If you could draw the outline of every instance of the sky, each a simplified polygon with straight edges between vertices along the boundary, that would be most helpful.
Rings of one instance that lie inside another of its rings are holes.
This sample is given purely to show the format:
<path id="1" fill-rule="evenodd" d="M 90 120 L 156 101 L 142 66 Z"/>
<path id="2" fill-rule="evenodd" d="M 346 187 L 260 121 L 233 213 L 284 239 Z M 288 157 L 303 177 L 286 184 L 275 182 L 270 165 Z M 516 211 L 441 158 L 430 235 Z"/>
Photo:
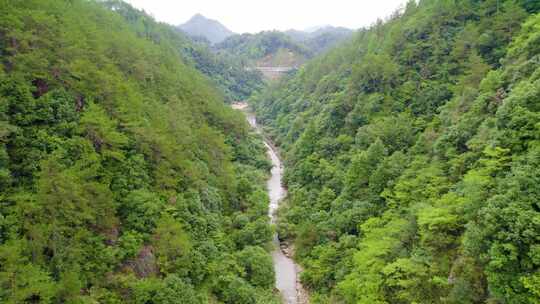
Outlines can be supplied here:
<path id="1" fill-rule="evenodd" d="M 157 20 L 175 25 L 183 23 L 198 12 L 208 18 L 217 20 L 234 32 L 239 33 L 249 32 L 253 33 L 265 30 L 282 30 L 295 29 L 302 30 L 312 27 L 327 25 L 340 26 L 355 29 L 371 25 L 379 18 L 383 19 L 391 14 L 397 9 L 405 5 L 406 0 L 268 0 L 262 1 L 256 0 L 125 0 L 139 9 L 143 9 Z"/>

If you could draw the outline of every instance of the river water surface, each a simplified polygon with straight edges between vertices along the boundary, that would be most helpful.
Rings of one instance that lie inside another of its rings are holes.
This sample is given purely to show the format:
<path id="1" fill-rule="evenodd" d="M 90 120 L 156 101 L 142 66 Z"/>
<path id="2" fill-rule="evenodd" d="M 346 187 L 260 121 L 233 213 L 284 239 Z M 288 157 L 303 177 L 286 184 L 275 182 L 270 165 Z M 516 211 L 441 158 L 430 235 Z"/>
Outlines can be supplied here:
<path id="1" fill-rule="evenodd" d="M 301 304 L 302 298 L 299 302 L 299 297 L 297 289 L 300 285 L 298 283 L 298 268 L 291 258 L 287 257 L 280 248 L 280 243 L 276 232 L 273 238 L 273 247 L 272 255 L 276 277 L 276 288 L 281 292 L 284 302 L 288 304 Z M 269 214 L 272 223 L 276 223 L 276 217 L 275 212 L 279 205 L 280 200 L 284 198 L 286 194 L 286 190 L 282 185 L 283 168 L 277 152 L 271 143 L 265 137 L 264 142 L 273 166 L 271 170 L 271 175 L 267 182 L 267 187 L 270 199 Z M 246 111 L 247 120 L 252 127 L 260 133 L 260 130 L 258 126 L 254 115 Z"/>

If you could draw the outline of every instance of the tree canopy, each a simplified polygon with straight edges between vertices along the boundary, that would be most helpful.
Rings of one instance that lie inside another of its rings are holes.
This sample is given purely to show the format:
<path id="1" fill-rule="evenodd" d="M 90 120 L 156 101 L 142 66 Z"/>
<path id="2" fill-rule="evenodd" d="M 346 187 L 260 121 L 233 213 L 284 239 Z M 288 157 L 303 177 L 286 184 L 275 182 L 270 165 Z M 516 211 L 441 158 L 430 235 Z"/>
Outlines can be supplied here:
<path id="1" fill-rule="evenodd" d="M 220 83 L 203 75 L 205 67 L 222 69 L 197 58 L 197 54 L 211 60 L 215 59 L 170 28 L 120 2 L 44 0 L 0 0 L 0 303 L 278 303 L 273 290 L 274 274 L 266 248 L 271 240 L 271 229 L 268 222 L 264 180 L 269 166 L 262 141 L 251 132 L 243 116 L 226 106 L 222 89 L 237 80 L 225 75 L 227 83 Z M 240 181 L 251 180 L 248 188 Z"/>
<path id="2" fill-rule="evenodd" d="M 530 1 L 409 1 L 404 10 L 355 34 L 352 40 L 309 62 L 296 73 L 251 98 L 259 119 L 285 154 L 286 180 L 289 191 L 287 202 L 280 210 L 279 232 L 282 238 L 294 239 L 297 260 L 303 265 L 302 282 L 311 290 L 313 303 L 539 303 L 540 265 L 538 254 L 540 229 L 539 186 L 539 84 L 540 24 L 539 7 Z"/>

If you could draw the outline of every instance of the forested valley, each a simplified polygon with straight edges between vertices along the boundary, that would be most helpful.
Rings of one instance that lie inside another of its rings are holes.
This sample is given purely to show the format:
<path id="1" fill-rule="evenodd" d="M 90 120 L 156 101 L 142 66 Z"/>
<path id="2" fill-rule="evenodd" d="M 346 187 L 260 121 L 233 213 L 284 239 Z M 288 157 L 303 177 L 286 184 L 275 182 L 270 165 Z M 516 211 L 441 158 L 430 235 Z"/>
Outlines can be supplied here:
<path id="1" fill-rule="evenodd" d="M 309 303 L 362 304 L 440 303 L 445 304 L 540 304 L 540 2 L 533 0 L 412 0 L 388 18 L 354 32 L 351 37 L 303 43 L 275 31 L 230 36 L 213 48 L 119 0 L 0 0 L 0 303 L 273 304 L 284 303 L 276 284 L 274 232 L 301 267 L 299 282 L 309 292 Z M 273 165 L 266 154 L 270 138 L 283 159 L 287 196 L 279 206 L 276 225 L 270 224 L 267 182 Z M 250 61 L 300 66 L 276 81 L 263 80 L 261 73 L 245 67 Z M 250 128 L 244 114 L 229 105 L 236 101 L 247 101 L 257 118 L 265 137 Z"/>
<path id="2" fill-rule="evenodd" d="M 304 268 L 300 279 L 312 294 L 312 303 L 540 303 L 540 18 L 538 1 L 516 1 L 424 0 L 409 2 L 404 10 L 354 35 L 352 40 L 311 61 L 295 74 L 251 98 L 258 117 L 280 147 L 284 158 L 289 196 L 279 215 L 279 236 L 295 243 L 295 257 Z"/>
<path id="3" fill-rule="evenodd" d="M 0 8 L 0 303 L 280 303 L 273 290 L 274 276 L 271 258 L 266 248 L 273 234 L 267 218 L 268 206 L 264 183 L 269 165 L 262 142 L 249 129 L 243 116 L 225 105 L 225 88 L 234 88 L 234 77 L 212 72 L 219 68 L 210 53 L 204 53 L 179 33 L 121 2 L 100 2 L 80 0 L 1 0 Z M 211 78 L 204 76 L 205 68 L 210 70 Z"/>

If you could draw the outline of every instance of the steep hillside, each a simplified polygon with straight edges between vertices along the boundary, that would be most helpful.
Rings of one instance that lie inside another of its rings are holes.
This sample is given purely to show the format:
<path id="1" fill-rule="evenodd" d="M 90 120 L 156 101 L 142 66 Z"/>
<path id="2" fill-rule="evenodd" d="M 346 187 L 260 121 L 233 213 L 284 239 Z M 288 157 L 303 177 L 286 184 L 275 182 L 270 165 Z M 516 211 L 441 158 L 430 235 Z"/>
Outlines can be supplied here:
<path id="1" fill-rule="evenodd" d="M 445 1 L 410 1 L 403 12 L 354 35 L 353 40 L 308 63 L 295 74 L 252 99 L 259 118 L 286 156 L 286 179 L 289 191 L 288 205 L 280 210 L 279 237 L 294 240 L 297 260 L 304 266 L 302 281 L 313 292 L 313 303 L 485 303 L 516 304 L 540 302 L 540 131 L 540 18 L 538 1 Z"/>
<path id="2" fill-rule="evenodd" d="M 263 188 L 268 162 L 264 156 L 264 146 L 249 133 L 244 118 L 224 104 L 220 93 L 209 80 L 189 64 L 184 63 L 177 47 L 177 36 L 150 20 L 136 16 L 129 24 L 116 6 L 109 10 L 99 2 L 80 0 L 39 0 L 17 1 L 6 0 L 0 2 L 0 303 L 278 303 L 273 293 L 274 277 L 271 257 L 265 249 L 273 234 L 268 224 L 267 197 Z"/>
<path id="3" fill-rule="evenodd" d="M 187 36 L 173 26 L 155 21 L 145 13 L 134 8 L 128 4 L 118 0 L 109 0 L 102 2 L 108 7 L 123 16 L 137 34 L 148 39 L 156 43 L 167 44 L 172 48 L 176 49 L 186 63 L 193 66 L 206 75 L 221 89 L 227 102 L 244 100 L 258 90 L 263 86 L 261 75 L 255 71 L 250 71 L 246 70 L 241 60 L 229 54 L 216 54 L 206 42 L 202 41 L 197 41 Z"/>
<path id="4" fill-rule="evenodd" d="M 200 14 L 196 14 L 189 20 L 185 23 L 178 26 L 178 28 L 191 36 L 200 36 L 205 38 L 212 43 L 219 43 L 231 36 L 235 34 L 218 21 L 211 19 L 205 17 Z"/>
<path id="5" fill-rule="evenodd" d="M 305 31 L 291 30 L 285 32 L 292 40 L 303 45 L 315 54 L 319 54 L 333 47 L 351 37 L 353 33 L 353 31 L 349 29 L 341 27 L 325 26 L 310 32 Z"/>
<path id="6" fill-rule="evenodd" d="M 308 58 L 313 55 L 307 48 L 300 44 L 296 43 L 284 33 L 277 31 L 265 31 L 255 34 L 245 34 L 232 36 L 220 43 L 216 45 L 217 51 L 225 52 L 241 58 L 249 65 L 258 66 L 299 66 Z"/>

